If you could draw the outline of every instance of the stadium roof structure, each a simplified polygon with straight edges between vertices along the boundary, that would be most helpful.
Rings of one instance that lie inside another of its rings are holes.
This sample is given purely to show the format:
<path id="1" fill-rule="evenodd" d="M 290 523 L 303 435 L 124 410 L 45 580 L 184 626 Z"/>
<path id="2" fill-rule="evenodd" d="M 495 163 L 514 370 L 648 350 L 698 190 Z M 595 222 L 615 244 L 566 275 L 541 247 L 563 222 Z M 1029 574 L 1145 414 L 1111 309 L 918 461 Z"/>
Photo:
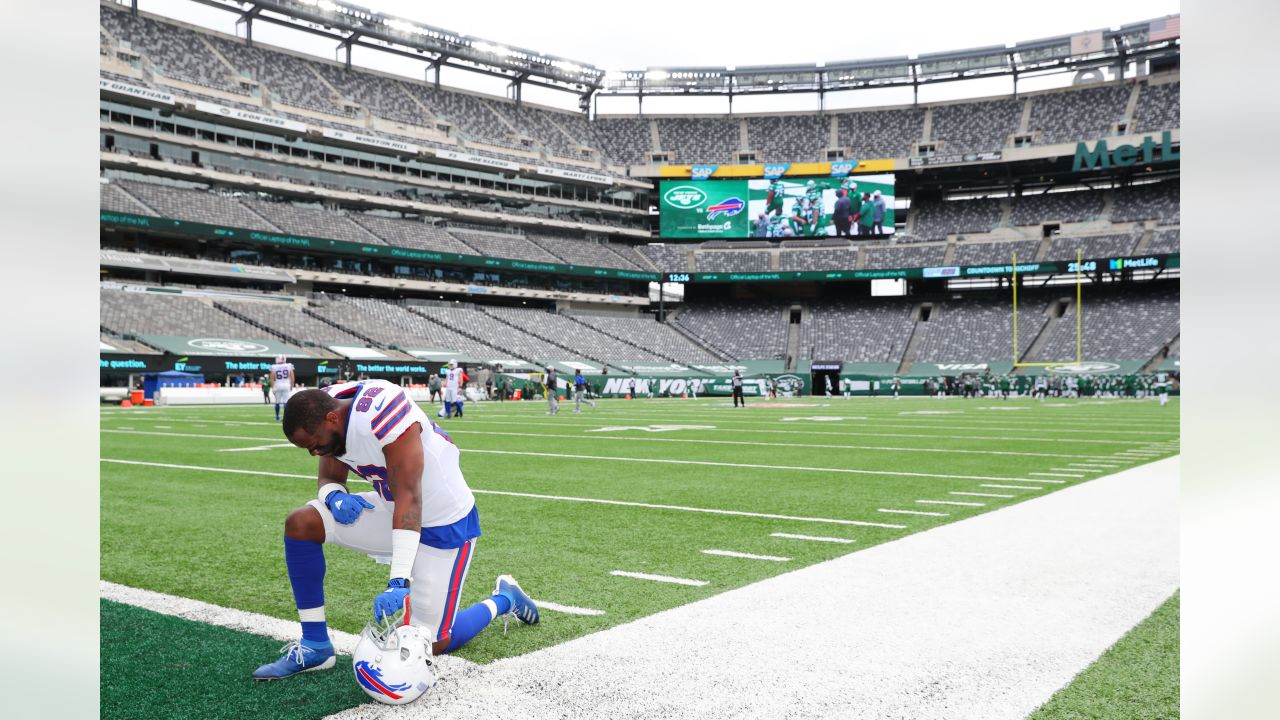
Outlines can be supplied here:
<path id="1" fill-rule="evenodd" d="M 434 71 L 437 85 L 442 65 L 509 79 L 515 101 L 519 102 L 521 85 L 529 84 L 577 94 L 583 110 L 594 96 L 627 97 L 699 95 L 727 96 L 778 93 L 824 93 L 876 87 L 911 86 L 917 93 L 920 85 L 996 76 L 1012 76 L 1015 94 L 1020 76 L 1118 67 L 1122 75 L 1126 64 L 1136 61 L 1173 60 L 1179 55 L 1180 14 L 1120 26 L 1016 43 L 919 55 L 822 63 L 739 67 L 650 67 L 642 70 L 604 71 L 590 63 L 474 37 L 336 0 L 193 0 L 238 15 L 245 28 L 245 41 L 252 45 L 252 24 L 259 20 L 338 40 L 335 52 L 345 51 L 345 61 L 350 68 L 352 47 L 359 46 L 423 61 L 425 74 Z"/>

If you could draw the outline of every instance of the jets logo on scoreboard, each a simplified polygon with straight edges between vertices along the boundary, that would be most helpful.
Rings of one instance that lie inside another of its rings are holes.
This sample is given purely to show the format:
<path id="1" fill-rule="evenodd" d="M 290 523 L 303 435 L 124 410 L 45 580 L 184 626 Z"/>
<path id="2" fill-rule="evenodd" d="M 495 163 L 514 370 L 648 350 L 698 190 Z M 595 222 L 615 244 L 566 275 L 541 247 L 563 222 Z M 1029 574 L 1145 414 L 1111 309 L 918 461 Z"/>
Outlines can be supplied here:
<path id="1" fill-rule="evenodd" d="M 746 207 L 746 203 L 740 198 L 736 197 L 731 197 L 707 207 L 707 219 L 712 220 L 721 214 L 730 217 L 738 214 Z"/>

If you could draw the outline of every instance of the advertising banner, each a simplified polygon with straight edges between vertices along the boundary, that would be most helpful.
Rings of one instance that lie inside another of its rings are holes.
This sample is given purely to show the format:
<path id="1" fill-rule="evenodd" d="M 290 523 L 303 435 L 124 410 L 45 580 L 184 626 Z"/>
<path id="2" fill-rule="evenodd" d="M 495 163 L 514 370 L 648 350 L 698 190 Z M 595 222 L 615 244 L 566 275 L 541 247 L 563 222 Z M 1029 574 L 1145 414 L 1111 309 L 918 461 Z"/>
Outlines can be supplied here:
<path id="1" fill-rule="evenodd" d="M 689 182 L 663 182 L 660 186 L 660 234 L 665 238 L 723 239 L 747 238 L 747 213 L 748 182 L 744 180 Z"/>
<path id="2" fill-rule="evenodd" d="M 308 355 L 301 348 L 273 339 L 249 339 L 208 336 L 199 337 L 145 335 L 139 337 L 148 344 L 164 351 L 178 355 L 204 355 L 273 357 L 280 354 L 292 357 Z"/>

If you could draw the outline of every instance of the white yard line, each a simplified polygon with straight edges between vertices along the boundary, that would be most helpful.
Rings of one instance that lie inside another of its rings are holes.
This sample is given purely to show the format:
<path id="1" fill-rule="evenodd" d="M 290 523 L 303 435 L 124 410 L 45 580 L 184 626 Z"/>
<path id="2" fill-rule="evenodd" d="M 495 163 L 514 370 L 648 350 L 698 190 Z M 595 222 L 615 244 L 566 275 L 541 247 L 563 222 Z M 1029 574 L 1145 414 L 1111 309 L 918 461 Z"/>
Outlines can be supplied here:
<path id="1" fill-rule="evenodd" d="M 540 720 L 606 717 L 627 720 L 656 717 L 719 720 L 746 717 L 836 717 L 858 720 L 885 718 L 1023 720 L 1163 602 L 1179 587 L 1178 460 L 1150 464 L 788 573 L 538 651 L 498 661 L 463 673 L 443 673 L 439 684 L 423 700 L 403 708 L 368 704 L 332 716 L 341 720 L 423 720 L 446 717 Z M 690 668 L 697 668 L 697 682 L 689 682 Z"/>
<path id="2" fill-rule="evenodd" d="M 466 428 L 450 427 L 447 431 L 452 435 L 466 436 L 472 435 L 607 441 L 612 442 L 626 441 L 655 442 L 791 448 L 802 448 L 871 451 L 985 455 L 1023 457 L 1041 457 L 1067 459 L 1081 456 L 1063 454 L 988 450 L 862 445 L 743 441 L 658 437 L 628 436 L 622 437 L 578 434 L 524 433 L 474 430 Z M 214 439 L 268 440 L 270 438 L 251 436 L 237 436 L 191 433 L 163 433 L 151 431 L 141 431 L 123 427 L 101 430 L 110 433 L 192 437 Z M 286 448 L 295 447 L 290 442 L 277 445 L 263 446 L 262 449 L 278 447 Z"/>
<path id="3" fill-rule="evenodd" d="M 1036 486 L 1019 485 L 997 484 L 982 484 L 981 487 L 997 489 L 1011 489 L 1034 490 L 1042 490 L 1044 487 Z"/>
<path id="4" fill-rule="evenodd" d="M 958 501 L 939 500 L 923 499 L 919 499 L 914 502 L 919 504 L 934 505 L 964 506 L 975 507 L 983 507 L 987 504 L 980 502 Z"/>
<path id="5" fill-rule="evenodd" d="M 705 549 L 700 552 L 707 555 L 759 560 L 778 562 L 788 562 L 792 559 L 787 557 L 746 553 L 725 550 L 713 549 Z"/>
<path id="6" fill-rule="evenodd" d="M 691 586 L 704 586 L 708 584 L 707 581 L 698 580 L 651 574 L 617 570 L 613 570 L 609 574 L 615 576 L 654 581 L 659 582 Z"/>
<path id="7" fill-rule="evenodd" d="M 773 537 L 819 542 L 835 543 L 840 544 L 852 544 L 856 542 L 853 539 L 822 536 L 814 536 L 776 532 L 769 535 Z"/>
<path id="8" fill-rule="evenodd" d="M 596 504 L 721 515 L 831 524 L 864 527 L 876 527 L 890 529 L 906 529 L 901 525 L 842 519 L 798 516 L 685 506 L 657 504 L 615 500 L 480 489 L 472 488 L 472 493 L 546 500 L 576 502 Z M 185 465 L 105 458 L 100 458 L 101 462 L 209 472 L 306 479 L 314 479 L 314 475 L 291 474 L 260 471 Z M 352 477 L 347 482 L 367 483 L 365 479 Z"/>
<path id="9" fill-rule="evenodd" d="M 890 514 L 894 514 L 920 516 L 947 517 L 950 513 L 911 510 L 893 509 L 879 508 L 878 512 Z"/>
<path id="10" fill-rule="evenodd" d="M 540 610 L 550 610 L 567 614 L 589 616 L 596 616 L 605 615 L 604 611 L 586 608 L 582 608 L 554 603 L 545 600 L 535 599 L 534 602 Z"/>
<path id="11" fill-rule="evenodd" d="M 461 448 L 462 453 L 509 455 L 532 457 L 608 461 L 746 468 L 810 472 L 826 472 L 843 474 L 880 475 L 945 479 L 988 480 L 1023 480 L 1027 478 L 926 473 L 899 471 L 760 464 L 656 458 L 587 455 L 487 449 Z M 169 435 L 180 437 L 192 437 L 260 442 L 263 438 L 212 435 L 188 433 L 173 433 Z M 164 433 L 130 431 L 129 434 L 164 435 Z"/>
<path id="12" fill-rule="evenodd" d="M 960 496 L 969 496 L 995 498 L 1002 498 L 1006 499 L 1015 497 L 1017 496 L 1006 494 L 975 492 L 959 491 L 952 491 L 948 494 Z"/>
<path id="13" fill-rule="evenodd" d="M 1029 472 L 1028 475 L 1048 477 L 1071 478 L 1082 478 L 1086 476 L 1082 474 L 1055 472 Z"/>

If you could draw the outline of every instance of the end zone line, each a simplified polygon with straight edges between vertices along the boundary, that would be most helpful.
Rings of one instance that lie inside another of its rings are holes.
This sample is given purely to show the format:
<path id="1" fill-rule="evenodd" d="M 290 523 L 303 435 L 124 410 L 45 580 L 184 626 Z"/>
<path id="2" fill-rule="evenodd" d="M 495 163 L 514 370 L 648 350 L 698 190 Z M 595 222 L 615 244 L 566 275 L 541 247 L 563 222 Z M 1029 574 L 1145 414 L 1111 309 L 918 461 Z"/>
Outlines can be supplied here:
<path id="1" fill-rule="evenodd" d="M 777 562 L 789 562 L 791 558 L 779 556 L 763 555 L 715 549 L 703 549 L 702 553 L 708 555 L 737 558 L 748 559 L 761 560 Z"/>
<path id="2" fill-rule="evenodd" d="M 808 517 L 684 506 L 655 504 L 604 499 L 563 496 L 472 488 L 472 493 L 549 500 L 553 500 L 690 512 L 746 517 L 754 517 L 770 519 L 892 529 L 907 529 L 904 525 L 829 518 Z M 196 466 L 105 458 L 100 458 L 101 462 L 212 472 L 305 479 L 314 479 L 313 475 L 293 474 Z M 348 482 L 369 482 L 361 478 L 350 478 Z"/>
<path id="3" fill-rule="evenodd" d="M 609 574 L 615 576 L 646 580 L 698 587 L 708 585 L 707 581 L 689 579 L 667 576 L 616 570 L 612 570 Z"/>
<path id="4" fill-rule="evenodd" d="M 821 542 L 837 543 L 842 544 L 854 544 L 855 540 L 844 538 L 804 535 L 776 532 L 769 535 L 773 537 Z"/>

